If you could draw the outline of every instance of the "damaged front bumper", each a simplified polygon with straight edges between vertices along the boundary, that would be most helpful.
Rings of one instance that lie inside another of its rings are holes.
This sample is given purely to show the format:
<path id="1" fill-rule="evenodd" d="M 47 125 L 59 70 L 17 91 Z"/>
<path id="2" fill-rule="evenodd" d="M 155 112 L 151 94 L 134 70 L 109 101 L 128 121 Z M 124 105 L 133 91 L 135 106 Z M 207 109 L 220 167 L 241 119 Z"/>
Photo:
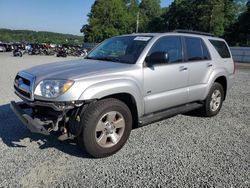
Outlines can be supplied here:
<path id="1" fill-rule="evenodd" d="M 35 133 L 37 133 L 45 135 L 50 135 L 50 131 L 43 126 L 49 125 L 48 124 L 48 122 L 44 122 L 37 118 L 32 118 L 29 114 L 24 111 L 24 109 L 28 109 L 30 108 L 27 104 L 23 103 L 17 103 L 11 100 L 10 107 L 12 110 L 26 127 L 32 132 Z"/>
<path id="2" fill-rule="evenodd" d="M 21 121 L 31 132 L 45 135 L 49 135 L 53 131 L 57 132 L 60 135 L 57 139 L 62 140 L 70 139 L 80 134 L 81 130 L 80 121 L 80 115 L 87 107 L 89 103 L 94 101 L 95 100 L 87 101 L 88 103 L 84 103 L 84 101 L 60 102 L 54 103 L 50 102 L 34 101 L 32 102 L 23 100 L 23 102 L 19 102 L 11 101 L 10 106 L 12 110 Z"/>

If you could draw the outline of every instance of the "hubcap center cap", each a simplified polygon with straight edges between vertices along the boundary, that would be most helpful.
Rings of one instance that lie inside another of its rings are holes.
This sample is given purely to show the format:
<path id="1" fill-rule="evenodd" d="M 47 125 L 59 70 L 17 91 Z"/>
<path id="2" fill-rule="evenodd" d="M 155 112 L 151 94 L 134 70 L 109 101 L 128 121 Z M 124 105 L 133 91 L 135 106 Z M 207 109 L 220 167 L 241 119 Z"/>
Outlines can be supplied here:
<path id="1" fill-rule="evenodd" d="M 114 129 L 113 123 L 108 122 L 106 125 L 106 130 L 108 134 L 112 134 L 115 128 Z"/>

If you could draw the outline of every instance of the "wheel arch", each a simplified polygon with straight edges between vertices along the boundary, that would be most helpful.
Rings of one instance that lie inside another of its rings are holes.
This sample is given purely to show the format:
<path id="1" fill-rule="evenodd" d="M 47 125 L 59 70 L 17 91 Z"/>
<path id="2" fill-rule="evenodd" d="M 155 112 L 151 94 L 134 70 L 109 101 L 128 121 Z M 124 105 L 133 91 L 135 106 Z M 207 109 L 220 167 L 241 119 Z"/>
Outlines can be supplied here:
<path id="1" fill-rule="evenodd" d="M 228 86 L 228 82 L 227 73 L 225 69 L 219 68 L 212 72 L 212 74 L 210 76 L 207 87 L 206 88 L 205 94 L 203 98 L 203 100 L 205 100 L 211 88 L 215 82 L 220 83 L 222 85 L 224 92 L 224 98 L 223 100 L 227 99 L 226 98 L 227 90 Z"/>
<path id="2" fill-rule="evenodd" d="M 131 94 L 127 93 L 117 93 L 115 94 L 109 95 L 102 98 L 100 100 L 108 98 L 113 98 L 117 99 L 121 101 L 127 105 L 131 112 L 132 117 L 133 121 L 133 128 L 137 128 L 138 126 L 138 113 L 136 101 L 135 99 Z"/>
<path id="3" fill-rule="evenodd" d="M 218 76 L 220 77 L 216 78 L 214 82 L 216 82 L 222 85 L 224 92 L 224 99 L 223 100 L 227 99 L 226 98 L 227 90 L 227 80 L 225 76 Z"/>
<path id="4" fill-rule="evenodd" d="M 80 100 L 90 100 L 94 99 L 99 100 L 106 98 L 115 98 L 122 101 L 123 102 L 128 106 L 131 111 L 133 118 L 134 124 L 138 123 L 138 119 L 143 115 L 144 111 L 144 106 L 143 97 L 141 93 L 141 89 L 137 86 L 138 85 L 130 80 L 124 79 L 117 79 L 119 80 L 114 80 L 107 82 L 101 82 L 93 85 L 89 87 L 84 91 L 79 99 Z"/>

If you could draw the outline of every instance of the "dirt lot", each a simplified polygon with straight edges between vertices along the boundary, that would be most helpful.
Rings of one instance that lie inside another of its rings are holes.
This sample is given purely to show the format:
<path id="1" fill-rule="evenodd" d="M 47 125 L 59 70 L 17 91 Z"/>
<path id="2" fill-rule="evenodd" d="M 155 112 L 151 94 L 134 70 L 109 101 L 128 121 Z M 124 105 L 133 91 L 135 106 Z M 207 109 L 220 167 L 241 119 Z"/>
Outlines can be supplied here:
<path id="1" fill-rule="evenodd" d="M 211 118 L 204 118 L 181 115 L 134 130 L 132 132 L 129 140 L 122 150 L 110 157 L 102 159 L 91 159 L 73 142 L 60 142 L 55 138 L 32 134 L 26 129 L 10 110 L 9 105 L 9 100 L 19 100 L 13 93 L 13 81 L 16 71 L 40 64 L 76 58 L 62 58 L 39 56 L 25 56 L 21 58 L 11 57 L 10 53 L 0 53 L 0 187 L 130 187 L 154 187 L 158 186 L 169 187 L 250 187 L 250 69 L 237 69 L 236 74 L 236 82 L 229 94 L 218 116 Z"/>

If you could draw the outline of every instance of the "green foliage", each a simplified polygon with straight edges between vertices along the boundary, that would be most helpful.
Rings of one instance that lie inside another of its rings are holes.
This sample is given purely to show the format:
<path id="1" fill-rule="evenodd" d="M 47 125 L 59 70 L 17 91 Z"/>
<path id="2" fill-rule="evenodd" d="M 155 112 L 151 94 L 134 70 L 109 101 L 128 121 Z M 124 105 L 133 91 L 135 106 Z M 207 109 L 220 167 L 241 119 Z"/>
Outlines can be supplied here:
<path id="1" fill-rule="evenodd" d="M 142 0 L 140 4 L 140 23 L 139 32 L 148 32 L 152 31 L 153 28 L 152 23 L 150 24 L 151 21 L 156 22 L 153 20 L 157 20 L 160 21 L 161 9 L 160 4 L 160 0 Z"/>
<path id="2" fill-rule="evenodd" d="M 224 30 L 230 26 L 236 19 L 238 14 L 240 5 L 243 1 L 231 0 L 176 0 L 170 5 L 169 10 L 166 14 L 165 18 L 168 23 L 168 30 L 181 29 L 185 29 L 196 30 L 213 33 L 218 36 L 223 36 Z"/>
<path id="3" fill-rule="evenodd" d="M 160 0 L 142 0 L 139 4 L 139 0 L 96 0 L 92 6 L 91 13 L 87 16 L 89 16 L 88 24 L 83 26 L 81 30 L 84 34 L 85 41 L 90 42 L 100 42 L 107 38 L 112 36 L 130 33 L 136 32 L 137 18 L 139 12 L 139 32 L 147 32 L 151 30 L 150 21 L 155 19 L 160 16 L 161 13 Z"/>
<path id="4" fill-rule="evenodd" d="M 137 0 L 128 0 L 124 1 L 126 2 L 126 14 L 128 18 L 128 28 L 127 33 L 131 33 L 136 32 L 137 19 L 136 19 L 138 15 L 139 9 L 139 1 Z"/>
<path id="5" fill-rule="evenodd" d="M 246 11 L 240 14 L 236 22 L 230 26 L 226 32 L 225 37 L 228 41 L 229 41 L 230 45 L 243 46 L 250 46 L 250 20 L 249 22 L 250 14 L 250 2 L 249 0 L 249 4 L 246 8 L 245 7 Z"/>
<path id="6" fill-rule="evenodd" d="M 128 32 L 130 28 L 128 27 L 130 26 L 129 21 L 129 16 L 127 16 L 126 3 L 125 1 L 121 0 L 97 0 L 93 5 L 91 9 L 91 13 L 89 15 L 89 24 L 84 26 L 83 25 L 82 31 L 84 32 L 85 36 L 85 40 L 89 42 L 100 42 L 105 39 L 110 37 Z"/>
<path id="7" fill-rule="evenodd" d="M 181 0 L 175 0 L 170 6 L 168 11 L 164 17 L 164 20 L 165 18 L 167 24 L 166 31 L 178 29 L 187 29 L 191 30 L 196 28 L 197 23 L 195 5 L 195 1 Z"/>
<path id="8" fill-rule="evenodd" d="M 160 8 L 160 0 L 96 0 L 92 7 L 91 12 L 89 15 L 89 23 L 83 26 L 81 30 L 84 34 L 84 40 L 88 42 L 100 42 L 105 39 L 117 35 L 136 32 L 137 19 L 139 14 L 139 32 L 164 32 L 179 29 L 183 29 L 194 30 L 213 33 L 217 36 L 227 36 L 234 31 L 240 32 L 241 33 L 239 37 L 235 34 L 233 39 L 228 37 L 229 42 L 236 40 L 244 40 L 245 33 L 249 33 L 248 26 L 249 22 L 247 19 L 248 14 L 247 13 L 245 4 L 247 0 L 174 0 L 170 6 L 166 8 Z"/>
<path id="9" fill-rule="evenodd" d="M 0 41 L 7 42 L 18 42 L 23 41 L 21 42 L 38 43 L 44 43 L 63 44 L 74 44 L 79 45 L 83 43 L 83 37 L 74 35 L 57 33 L 41 31 L 37 32 L 36 31 L 24 30 L 16 30 L 4 29 L 0 29 Z"/>

